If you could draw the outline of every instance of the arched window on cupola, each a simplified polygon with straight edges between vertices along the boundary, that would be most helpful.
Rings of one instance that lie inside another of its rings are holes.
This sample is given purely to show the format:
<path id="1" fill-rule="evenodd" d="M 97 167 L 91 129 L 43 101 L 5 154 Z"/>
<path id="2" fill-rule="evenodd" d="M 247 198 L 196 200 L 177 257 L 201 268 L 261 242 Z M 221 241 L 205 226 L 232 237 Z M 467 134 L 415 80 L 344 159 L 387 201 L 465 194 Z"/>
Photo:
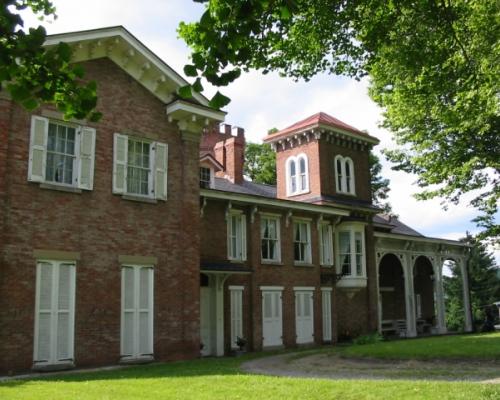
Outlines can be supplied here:
<path id="1" fill-rule="evenodd" d="M 355 186 L 354 165 L 352 159 L 348 157 L 344 157 L 340 155 L 335 156 L 335 173 L 336 191 L 339 193 L 355 195 Z"/>
<path id="2" fill-rule="evenodd" d="M 287 159 L 286 164 L 287 192 L 288 196 L 306 193 L 309 192 L 309 185 L 308 162 L 307 156 L 304 154 L 300 154 L 297 156 L 292 156 Z"/>

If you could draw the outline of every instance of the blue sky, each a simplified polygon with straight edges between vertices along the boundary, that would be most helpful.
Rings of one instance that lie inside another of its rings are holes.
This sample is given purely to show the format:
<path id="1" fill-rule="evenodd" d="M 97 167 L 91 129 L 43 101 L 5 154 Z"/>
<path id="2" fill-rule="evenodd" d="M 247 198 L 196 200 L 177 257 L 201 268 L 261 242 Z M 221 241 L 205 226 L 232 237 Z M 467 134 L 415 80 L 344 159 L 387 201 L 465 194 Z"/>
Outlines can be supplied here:
<path id="1" fill-rule="evenodd" d="M 350 79 L 326 75 L 319 75 L 307 83 L 279 77 L 275 74 L 262 75 L 255 71 L 244 75 L 237 81 L 222 91 L 233 100 L 226 109 L 228 113 L 226 121 L 231 124 L 244 127 L 248 141 L 259 142 L 271 127 L 282 128 L 319 111 L 328 113 L 360 129 L 365 129 L 382 141 L 375 151 L 394 146 L 390 133 L 378 127 L 381 120 L 381 111 L 367 96 L 368 81 L 357 82 Z M 51 23 L 43 22 L 49 34 L 118 25 L 122 25 L 172 67 L 182 74 L 182 68 L 189 60 L 189 51 L 183 41 L 179 39 L 176 30 L 180 21 L 194 21 L 202 14 L 203 5 L 187 0 L 99 0 L 74 1 L 54 0 L 59 19 Z M 478 214 L 467 205 L 465 200 L 458 206 L 450 205 L 447 211 L 442 210 L 439 199 L 423 202 L 415 200 L 411 195 L 419 190 L 414 184 L 415 177 L 404 173 L 392 171 L 388 163 L 384 162 L 383 175 L 391 180 L 390 200 L 395 213 L 399 215 L 401 220 L 426 236 L 454 239 L 464 236 L 465 231 L 476 233 L 478 229 L 470 220 Z M 25 19 L 28 26 L 38 24 L 37 20 L 25 13 Z M 495 253 L 498 262 L 500 255 L 500 248 Z M 214 93 L 211 88 L 206 95 Z"/>

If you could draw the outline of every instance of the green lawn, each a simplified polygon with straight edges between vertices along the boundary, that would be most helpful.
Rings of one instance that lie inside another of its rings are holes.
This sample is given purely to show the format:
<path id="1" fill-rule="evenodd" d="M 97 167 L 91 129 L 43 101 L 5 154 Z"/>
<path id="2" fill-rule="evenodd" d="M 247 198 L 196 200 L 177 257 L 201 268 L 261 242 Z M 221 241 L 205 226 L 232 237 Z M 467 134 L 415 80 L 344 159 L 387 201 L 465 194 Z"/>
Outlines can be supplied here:
<path id="1" fill-rule="evenodd" d="M 237 358 L 205 359 L 185 362 L 169 363 L 133 367 L 119 370 L 87 373 L 78 373 L 40 379 L 8 381 L 0 384 L 0 400 L 19 399 L 73 399 L 77 400 L 104 399 L 108 400 L 145 399 L 287 399 L 340 399 L 344 400 L 377 399 L 500 399 L 500 385 L 458 382 L 431 381 L 387 380 L 370 381 L 366 380 L 338 380 L 273 377 L 247 374 L 240 372 L 239 363 L 261 355 L 252 354 L 245 357 Z M 418 340 L 392 343 L 388 351 L 404 351 L 404 345 L 414 348 Z M 478 340 L 493 343 L 493 347 L 498 350 L 499 335 L 480 335 Z M 476 340 L 472 335 L 465 337 L 455 337 L 456 341 L 467 343 L 467 339 Z M 387 346 L 386 342 L 375 346 Z M 370 348 L 372 345 L 356 346 Z M 395 345 L 400 350 L 393 350 Z"/>
<path id="2" fill-rule="evenodd" d="M 390 359 L 417 359 L 421 360 L 436 359 L 463 359 L 500 360 L 500 332 L 498 333 L 433 337 L 419 339 L 390 341 L 373 344 L 356 346 L 351 346 L 342 350 L 343 355 L 349 357 L 368 357 Z"/>

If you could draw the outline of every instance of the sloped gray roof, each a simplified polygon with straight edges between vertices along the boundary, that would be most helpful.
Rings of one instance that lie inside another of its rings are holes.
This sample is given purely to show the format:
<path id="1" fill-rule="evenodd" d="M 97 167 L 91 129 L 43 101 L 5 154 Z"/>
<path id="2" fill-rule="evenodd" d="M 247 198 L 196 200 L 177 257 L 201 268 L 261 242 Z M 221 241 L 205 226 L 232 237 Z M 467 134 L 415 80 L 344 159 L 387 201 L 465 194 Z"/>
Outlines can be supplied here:
<path id="1" fill-rule="evenodd" d="M 376 228 L 378 227 L 389 230 L 390 233 L 406 235 L 423 237 L 423 235 L 400 221 L 400 220 L 393 216 L 390 216 L 386 214 L 378 214 L 374 216 L 373 222 L 374 222 Z"/>
<path id="2" fill-rule="evenodd" d="M 244 194 L 261 196 L 271 198 L 276 198 L 276 187 L 271 185 L 260 184 L 248 181 L 245 181 L 241 184 L 237 184 L 233 183 L 226 179 L 222 178 L 214 178 L 214 189 L 224 191 Z"/>

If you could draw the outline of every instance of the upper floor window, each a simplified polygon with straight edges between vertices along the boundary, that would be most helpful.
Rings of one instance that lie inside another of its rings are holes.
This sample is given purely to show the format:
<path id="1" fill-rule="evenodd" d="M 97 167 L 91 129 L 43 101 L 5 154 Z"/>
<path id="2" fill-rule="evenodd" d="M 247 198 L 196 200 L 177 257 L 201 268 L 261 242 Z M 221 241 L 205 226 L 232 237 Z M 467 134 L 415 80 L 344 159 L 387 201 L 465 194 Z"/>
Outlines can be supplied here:
<path id="1" fill-rule="evenodd" d="M 320 264 L 324 266 L 333 266 L 333 237 L 332 228 L 331 224 L 325 223 L 321 223 L 319 227 L 319 233 L 320 255 Z"/>
<path id="2" fill-rule="evenodd" d="M 335 158 L 335 171 L 336 191 L 340 193 L 355 194 L 354 166 L 352 159 L 348 157 L 344 157 L 338 154 Z"/>
<path id="3" fill-rule="evenodd" d="M 31 123 L 29 164 L 29 171 L 28 180 L 35 182 L 48 183 L 88 190 L 92 190 L 93 186 L 95 142 L 95 129 L 88 127 L 52 120 L 38 116 L 33 116 Z"/>
<path id="4" fill-rule="evenodd" d="M 280 256 L 280 222 L 279 217 L 269 216 L 261 216 L 261 253 L 262 261 L 275 262 L 279 262 L 281 257 Z"/>
<path id="5" fill-rule="evenodd" d="M 343 274 L 347 276 L 356 277 L 366 277 L 364 235 L 364 229 L 363 225 L 351 225 L 340 228 L 337 235 L 338 239 L 338 243 L 339 265 Z"/>
<path id="6" fill-rule="evenodd" d="M 293 227 L 294 241 L 294 260 L 296 263 L 311 264 L 311 235 L 310 222 L 298 220 L 299 221 L 294 221 Z"/>
<path id="7" fill-rule="evenodd" d="M 286 164 L 287 193 L 289 195 L 295 195 L 305 193 L 309 191 L 309 184 L 308 161 L 306 154 L 300 154 L 297 156 L 292 156 L 287 159 Z"/>
<path id="8" fill-rule="evenodd" d="M 227 236 L 228 258 L 230 260 L 241 261 L 245 261 L 247 256 L 246 243 L 246 216 L 240 211 L 233 211 L 229 213 L 227 220 Z"/>
<path id="9" fill-rule="evenodd" d="M 200 169 L 200 188 L 205 188 L 207 189 L 213 187 L 212 183 L 213 177 L 212 169 L 207 167 L 201 166 Z"/>
<path id="10" fill-rule="evenodd" d="M 166 200 L 167 195 L 168 146 L 164 143 L 156 142 L 145 139 L 134 138 L 126 135 L 116 133 L 114 137 L 114 155 L 113 178 L 113 193 L 119 193 Z"/>

